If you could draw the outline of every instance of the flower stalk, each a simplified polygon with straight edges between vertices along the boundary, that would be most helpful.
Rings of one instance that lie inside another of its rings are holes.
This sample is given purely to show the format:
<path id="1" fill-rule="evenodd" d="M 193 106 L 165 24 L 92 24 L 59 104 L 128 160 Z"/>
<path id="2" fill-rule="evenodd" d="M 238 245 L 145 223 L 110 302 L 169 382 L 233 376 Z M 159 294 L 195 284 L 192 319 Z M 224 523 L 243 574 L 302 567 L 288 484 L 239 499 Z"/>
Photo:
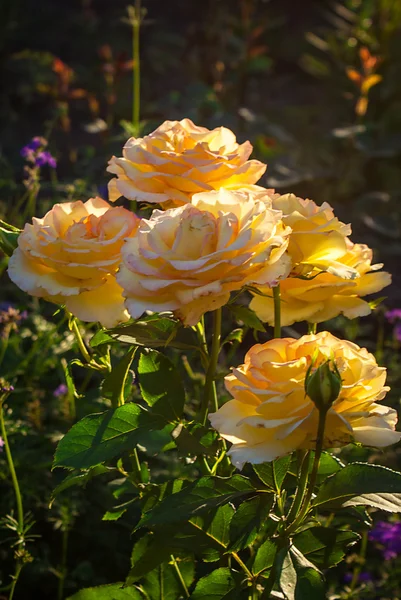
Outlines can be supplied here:
<path id="1" fill-rule="evenodd" d="M 278 286 L 273 287 L 274 311 L 274 338 L 281 338 L 281 302 L 280 285 L 276 285 Z"/>
<path id="2" fill-rule="evenodd" d="M 220 351 L 222 315 L 222 309 L 220 308 L 213 312 L 213 327 L 211 348 L 209 356 L 209 362 L 206 374 L 204 393 L 201 406 L 200 416 L 199 420 L 204 426 L 207 420 L 207 416 L 210 405 L 213 406 L 214 411 L 218 411 L 218 403 L 215 379 L 216 370 Z"/>

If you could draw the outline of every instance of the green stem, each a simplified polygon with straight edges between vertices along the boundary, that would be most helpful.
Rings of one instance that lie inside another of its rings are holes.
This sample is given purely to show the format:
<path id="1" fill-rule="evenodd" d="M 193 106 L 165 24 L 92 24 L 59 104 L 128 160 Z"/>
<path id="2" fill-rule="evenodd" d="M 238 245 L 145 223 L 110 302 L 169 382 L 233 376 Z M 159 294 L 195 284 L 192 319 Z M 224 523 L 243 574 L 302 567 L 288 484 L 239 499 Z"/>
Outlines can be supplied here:
<path id="1" fill-rule="evenodd" d="M 317 323 L 308 323 L 308 334 L 316 334 L 317 330 Z"/>
<path id="2" fill-rule="evenodd" d="M 281 301 L 280 286 L 278 285 L 273 288 L 274 312 L 274 338 L 281 338 Z"/>
<path id="3" fill-rule="evenodd" d="M 353 573 L 352 580 L 350 584 L 350 589 L 352 593 L 355 589 L 359 580 L 359 576 L 362 569 L 362 565 L 365 561 L 365 557 L 367 548 L 368 538 L 368 532 L 366 531 L 362 533 L 361 545 L 359 554 L 360 562 L 355 567 Z"/>
<path id="4" fill-rule="evenodd" d="M 208 410 L 211 403 L 215 412 L 218 410 L 218 403 L 215 379 L 216 371 L 220 349 L 222 314 L 222 309 L 220 308 L 213 312 L 213 326 L 212 341 L 208 367 L 206 375 L 203 400 L 202 400 L 200 416 L 200 422 L 204 425 L 206 425 Z"/>
<path id="5" fill-rule="evenodd" d="M 14 596 L 15 588 L 19 579 L 19 577 L 23 567 L 23 563 L 19 560 L 16 565 L 15 574 L 14 572 L 12 583 L 10 589 L 9 600 L 12 600 Z"/>
<path id="6" fill-rule="evenodd" d="M 127 363 L 125 372 L 121 382 L 119 393 L 117 399 L 117 407 L 123 406 L 125 402 L 125 398 L 124 394 L 125 386 L 129 371 L 131 367 L 136 351 L 137 347 L 133 346 L 127 353 L 128 362 Z"/>
<path id="7" fill-rule="evenodd" d="M 132 467 L 135 475 L 135 479 L 136 483 L 142 483 L 142 472 L 139 458 L 137 450 L 137 448 L 134 448 L 131 454 L 130 453 Z"/>
<path id="8" fill-rule="evenodd" d="M 59 580 L 58 585 L 57 600 L 63 600 L 64 594 L 64 589 L 65 581 L 67 573 L 67 559 L 68 545 L 69 529 L 67 524 L 64 529 L 62 533 L 62 552 L 60 572 Z"/>
<path id="9" fill-rule="evenodd" d="M 135 13 L 132 24 L 133 28 L 132 43 L 133 65 L 133 94 L 132 117 L 132 121 L 137 135 L 139 135 L 140 111 L 140 34 L 141 12 L 141 0 L 135 0 Z"/>
<path id="10" fill-rule="evenodd" d="M 9 327 L 6 326 L 6 329 L 4 333 L 3 331 L 3 335 L 1 340 L 0 359 L 0 365 L 1 365 L 4 359 L 8 346 L 10 331 Z"/>
<path id="11" fill-rule="evenodd" d="M 310 478 L 309 485 L 300 510 L 296 518 L 286 531 L 287 536 L 295 530 L 303 521 L 310 508 L 310 504 L 316 483 L 317 477 L 321 454 L 322 454 L 324 438 L 324 432 L 327 414 L 327 410 L 319 410 L 319 418 L 316 443 L 314 460 Z"/>
<path id="12" fill-rule="evenodd" d="M 0 427 L 1 435 L 3 440 L 6 457 L 12 481 L 16 501 L 17 509 L 18 533 L 20 537 L 24 535 L 24 517 L 22 499 L 18 480 L 9 444 L 4 421 L 4 410 L 3 405 L 4 401 L 7 396 L 7 393 L 0 395 Z M 24 563 L 18 559 L 16 563 L 15 571 L 10 589 L 9 600 L 12 600 L 17 583 Z"/>
<path id="13" fill-rule="evenodd" d="M 300 450 L 301 456 L 299 462 L 299 474 L 297 490 L 294 498 L 293 503 L 287 516 L 287 520 L 290 524 L 294 520 L 300 509 L 305 493 L 308 480 L 310 457 L 310 453 L 305 451 Z"/>
<path id="14" fill-rule="evenodd" d="M 236 561 L 242 569 L 247 576 L 250 581 L 253 581 L 254 578 L 252 573 L 249 570 L 245 564 L 236 552 L 232 552 L 231 554 Z"/>
<path id="15" fill-rule="evenodd" d="M 22 499 L 18 480 L 14 465 L 6 431 L 4 420 L 4 414 L 3 403 L 6 396 L 4 393 L 0 398 L 0 426 L 1 434 L 4 444 L 5 453 L 11 477 L 14 490 L 17 508 L 17 519 L 20 533 L 22 533 L 24 529 L 24 517 Z"/>
<path id="16" fill-rule="evenodd" d="M 190 596 L 189 592 L 184 579 L 181 572 L 178 564 L 174 556 L 172 555 L 170 556 L 171 560 L 174 567 L 179 580 L 186 598 L 189 598 Z"/>
<path id="17" fill-rule="evenodd" d="M 86 362 L 89 363 L 91 362 L 91 357 L 86 347 L 84 342 L 80 331 L 75 318 L 74 317 L 71 321 L 71 329 L 73 332 L 75 336 L 78 346 L 83 357 Z"/>

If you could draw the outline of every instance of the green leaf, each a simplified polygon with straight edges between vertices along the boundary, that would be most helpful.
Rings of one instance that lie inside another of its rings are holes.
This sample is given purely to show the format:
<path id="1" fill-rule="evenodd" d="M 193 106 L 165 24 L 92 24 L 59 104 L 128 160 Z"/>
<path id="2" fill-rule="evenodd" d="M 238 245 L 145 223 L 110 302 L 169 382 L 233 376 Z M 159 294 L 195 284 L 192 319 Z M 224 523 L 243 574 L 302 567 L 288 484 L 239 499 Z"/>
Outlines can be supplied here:
<path id="1" fill-rule="evenodd" d="M 89 468 L 111 459 L 136 445 L 139 435 L 152 428 L 162 428 L 160 422 L 152 418 L 136 404 L 131 403 L 104 412 L 86 416 L 74 425 L 61 440 L 57 447 L 54 460 L 54 467 L 76 468 L 81 469 Z"/>
<path id="2" fill-rule="evenodd" d="M 320 571 L 316 569 L 316 567 L 305 558 L 301 552 L 292 546 L 290 550 L 290 556 L 296 572 L 295 600 L 305 600 L 306 598 L 309 600 L 325 600 L 326 597 L 324 579 Z"/>
<path id="3" fill-rule="evenodd" d="M 181 378 L 174 366 L 168 358 L 155 350 L 151 350 L 146 353 L 141 354 L 138 367 L 139 383 L 143 398 L 152 409 L 152 413 L 161 415 L 169 421 L 175 421 L 181 419 L 185 401 L 185 392 L 181 382 Z"/>
<path id="4" fill-rule="evenodd" d="M 277 546 L 273 540 L 267 539 L 258 549 L 255 556 L 252 567 L 252 571 L 255 575 L 261 573 L 267 569 L 271 569 L 274 563 L 275 558 L 277 551 Z"/>
<path id="5" fill-rule="evenodd" d="M 230 524 L 235 511 L 231 504 L 226 504 L 219 507 L 209 519 L 207 515 L 199 515 L 194 517 L 190 520 L 190 524 L 194 527 L 200 529 L 210 538 L 225 548 L 227 547 L 230 539 Z"/>
<path id="6" fill-rule="evenodd" d="M 0 221 L 0 250 L 7 256 L 11 256 L 16 248 L 18 247 L 18 238 L 21 232 L 21 231 L 13 226 L 8 224 L 1 220 Z"/>
<path id="7" fill-rule="evenodd" d="M 301 552 L 292 546 L 289 550 L 282 549 L 279 554 L 279 583 L 282 591 L 288 600 L 325 600 L 326 597 L 323 577 L 319 570 L 303 556 Z"/>
<path id="8" fill-rule="evenodd" d="M 217 443 L 210 447 L 204 446 L 181 422 L 172 432 L 171 434 L 179 451 L 186 456 L 189 454 L 194 456 L 203 455 L 207 455 L 214 456 L 217 449 Z"/>
<path id="9" fill-rule="evenodd" d="M 103 521 L 115 521 L 119 519 L 128 509 L 133 503 L 137 502 L 137 498 L 134 498 L 124 503 L 114 507 L 105 513 L 102 518 Z"/>
<path id="10" fill-rule="evenodd" d="M 186 350 L 199 348 L 198 340 L 195 332 L 191 328 L 183 327 L 179 321 L 156 315 L 152 315 L 148 317 L 143 317 L 138 321 L 109 330 L 96 333 L 90 342 L 91 348 L 105 343 L 120 342 L 148 348 L 162 348 L 168 346 Z"/>
<path id="11" fill-rule="evenodd" d="M 184 596 L 183 591 L 183 587 L 178 575 L 177 571 L 172 562 L 168 563 L 164 562 L 157 568 L 147 574 L 141 582 L 141 586 L 147 595 L 146 598 L 161 600 L 176 600 Z M 189 559 L 179 560 L 178 564 L 181 575 L 187 589 L 190 587 L 194 578 L 194 561 Z"/>
<path id="12" fill-rule="evenodd" d="M 254 541 L 257 535 L 260 530 L 261 524 L 267 517 L 274 501 L 274 494 L 259 494 L 258 496 L 241 502 L 231 521 L 230 530 L 230 543 L 229 547 L 230 551 L 238 551 L 247 547 Z"/>
<path id="13" fill-rule="evenodd" d="M 164 535 L 148 533 L 137 542 L 136 542 L 133 548 L 131 556 L 131 569 L 126 582 L 131 585 L 164 562 L 169 561 L 172 550 L 168 540 Z"/>
<path id="14" fill-rule="evenodd" d="M 271 462 L 253 465 L 254 470 L 263 483 L 273 490 L 279 493 L 283 482 L 291 463 L 291 455 L 288 455 Z"/>
<path id="15" fill-rule="evenodd" d="M 266 332 L 266 330 L 259 318 L 257 317 L 255 312 L 248 307 L 240 305 L 234 304 L 228 304 L 227 307 L 235 316 L 236 320 L 243 322 L 246 326 L 257 331 L 262 332 Z"/>
<path id="16" fill-rule="evenodd" d="M 243 340 L 244 331 L 240 328 L 238 328 L 233 330 L 227 335 L 222 344 L 222 346 L 227 343 L 234 342 L 241 343 Z"/>
<path id="17" fill-rule="evenodd" d="M 75 472 L 68 474 L 66 478 L 53 490 L 50 503 L 50 508 L 53 503 L 56 496 L 63 491 L 71 487 L 78 486 L 85 486 L 90 480 L 96 476 L 109 472 L 109 469 L 105 466 L 100 464 L 95 466 L 84 472 Z"/>
<path id="18" fill-rule="evenodd" d="M 370 506 L 391 512 L 401 512 L 401 473 L 392 470 L 381 466 L 363 463 L 351 463 L 330 477 L 322 484 L 312 506 L 333 510 L 337 508 L 355 506 Z"/>
<path id="19" fill-rule="evenodd" d="M 83 589 L 67 599 L 70 600 L 143 600 L 143 597 L 137 589 L 132 587 L 123 587 L 125 583 L 114 583 L 116 584 L 105 585 Z"/>
<path id="20" fill-rule="evenodd" d="M 320 459 L 319 463 L 318 476 L 318 481 L 322 481 L 326 479 L 331 475 L 344 468 L 344 464 L 337 458 L 327 452 L 323 452 Z M 313 457 L 315 453 L 311 452 L 310 463 L 310 472 L 312 471 L 313 465 Z"/>
<path id="21" fill-rule="evenodd" d="M 359 534 L 350 531 L 333 528 L 322 527 L 318 526 L 305 530 L 294 536 L 293 541 L 294 545 L 314 564 L 321 568 L 330 568 L 342 561 L 348 548 L 357 542 L 360 538 Z"/>
<path id="22" fill-rule="evenodd" d="M 209 509 L 216 508 L 236 499 L 255 492 L 255 489 L 249 480 L 239 475 L 235 475 L 231 478 L 209 477 L 203 477 L 193 483 L 186 486 L 179 492 L 166 497 L 151 510 L 144 515 L 137 527 L 147 526 L 149 527 L 190 520 L 189 519 Z"/>
<path id="23" fill-rule="evenodd" d="M 102 395 L 106 398 L 111 400 L 113 406 L 123 403 L 126 399 L 126 383 L 130 368 L 137 348 L 133 347 L 128 352 L 117 364 L 113 366 L 112 370 L 105 378 L 102 385 Z"/>
<path id="24" fill-rule="evenodd" d="M 228 600 L 235 597 L 237 585 L 231 573 L 230 569 L 224 567 L 218 569 L 207 575 L 199 579 L 193 593 L 192 593 L 189 600 Z"/>

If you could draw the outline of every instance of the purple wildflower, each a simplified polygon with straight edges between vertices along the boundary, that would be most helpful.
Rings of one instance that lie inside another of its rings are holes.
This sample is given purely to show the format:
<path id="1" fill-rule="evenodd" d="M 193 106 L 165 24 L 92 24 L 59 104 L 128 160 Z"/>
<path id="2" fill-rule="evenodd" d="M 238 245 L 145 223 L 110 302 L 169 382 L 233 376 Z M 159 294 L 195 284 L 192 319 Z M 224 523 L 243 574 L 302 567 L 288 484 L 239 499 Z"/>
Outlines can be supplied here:
<path id="1" fill-rule="evenodd" d="M 381 549 L 385 560 L 389 560 L 396 557 L 399 554 L 401 554 L 401 522 L 391 523 L 384 521 L 378 521 L 372 530 L 369 534 L 369 539 L 379 543 L 382 547 Z"/>
<path id="2" fill-rule="evenodd" d="M 4 448 L 5 443 L 2 437 L 0 435 L 0 452 L 4 451 L 3 450 L 3 446 Z"/>
<path id="3" fill-rule="evenodd" d="M 63 383 L 62 383 L 54 390 L 53 395 L 53 396 L 57 398 L 64 395 L 68 392 L 68 387 Z"/>
<path id="4" fill-rule="evenodd" d="M 43 151 L 38 154 L 35 158 L 35 164 L 36 166 L 41 167 L 47 164 L 48 164 L 50 168 L 56 168 L 57 164 L 56 159 L 52 156 L 50 152 L 46 151 Z"/>
<path id="5" fill-rule="evenodd" d="M 358 581 L 362 583 L 363 582 L 367 583 L 368 582 L 372 581 L 372 577 L 370 573 L 366 571 L 363 571 L 359 573 L 358 577 Z M 344 581 L 345 583 L 349 583 L 352 581 L 353 577 L 353 573 L 347 572 L 344 576 Z"/>
<path id="6" fill-rule="evenodd" d="M 46 147 L 48 141 L 44 138 L 36 136 L 25 146 L 21 149 L 20 153 L 23 157 L 27 158 L 31 158 L 35 152 L 41 148 L 42 147 Z"/>
<path id="7" fill-rule="evenodd" d="M 397 308 L 386 312 L 385 314 L 385 318 L 391 323 L 396 323 L 397 321 L 401 321 L 401 309 Z"/>

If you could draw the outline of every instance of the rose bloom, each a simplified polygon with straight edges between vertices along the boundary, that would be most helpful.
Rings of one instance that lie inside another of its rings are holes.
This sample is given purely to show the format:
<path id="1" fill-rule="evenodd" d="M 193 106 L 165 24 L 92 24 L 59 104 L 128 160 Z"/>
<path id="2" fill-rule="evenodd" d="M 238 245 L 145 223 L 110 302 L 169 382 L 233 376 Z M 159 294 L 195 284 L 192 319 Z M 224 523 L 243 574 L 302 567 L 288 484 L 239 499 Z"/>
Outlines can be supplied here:
<path id="1" fill-rule="evenodd" d="M 118 282 L 123 287 L 128 311 L 132 317 L 137 318 L 145 311 L 173 311 L 187 325 L 195 325 L 204 313 L 220 307 L 227 303 L 232 291 L 239 290 L 247 284 L 276 285 L 279 280 L 287 276 L 290 266 L 288 257 L 285 253 L 290 229 L 283 226 L 280 212 L 268 208 L 258 195 L 245 191 L 232 192 L 223 189 L 216 192 L 199 193 L 194 196 L 191 204 L 165 211 L 155 210 L 149 220 L 142 219 L 136 236 L 127 240 L 122 250 L 123 263 L 117 275 Z"/>
<path id="2" fill-rule="evenodd" d="M 339 396 L 328 411 L 324 439 L 324 447 L 338 447 L 354 441 L 371 446 L 382 447 L 398 442 L 401 434 L 394 431 L 398 416 L 394 409 L 378 404 L 384 397 L 389 388 L 385 386 L 386 369 L 378 366 L 373 355 L 353 343 L 338 339 L 326 331 L 315 335 L 307 335 L 297 339 L 288 338 L 276 339 L 252 347 L 245 357 L 245 363 L 233 371 L 225 380 L 227 389 L 234 399 L 227 402 L 215 413 L 209 415 L 213 427 L 232 444 L 229 453 L 235 466 L 241 469 L 245 462 L 258 463 L 269 461 L 298 449 L 311 449 L 315 447 L 319 413 L 311 399 L 306 395 L 304 387 L 305 377 L 312 358 L 316 358 L 315 367 L 330 359 L 335 361 L 342 378 L 342 388 Z"/>
<path id="3" fill-rule="evenodd" d="M 182 205 L 191 201 L 193 194 L 239 184 L 255 184 L 265 172 L 267 166 L 256 160 L 248 160 L 253 148 L 249 141 L 239 145 L 232 130 L 222 127 L 211 130 L 197 126 L 189 118 L 178 121 L 166 121 L 152 133 L 142 138 L 129 138 L 123 150 L 123 158 L 112 157 L 107 170 L 118 176 L 109 182 L 109 197 L 112 202 L 122 195 L 129 199 L 161 204 L 164 209 Z"/>
<path id="4" fill-rule="evenodd" d="M 333 318 L 341 314 L 350 319 L 367 315 L 371 313 L 371 308 L 368 302 L 360 297 L 378 292 L 391 283 L 391 275 L 386 272 L 376 272 L 384 266 L 380 264 L 372 265 L 372 251 L 368 246 L 360 244 L 354 244 L 347 239 L 348 252 L 338 261 L 346 266 L 354 268 L 360 276 L 353 280 L 340 278 L 330 273 L 317 270 L 311 272 L 308 279 L 303 279 L 290 277 L 281 282 L 280 286 L 281 296 L 281 324 L 285 326 L 290 325 L 296 322 L 306 320 L 312 323 L 319 323 Z M 272 297 L 256 295 L 249 305 L 261 320 L 274 326 L 274 305 Z M 260 292 L 272 295 L 270 290 L 259 286 Z"/>
<path id="5" fill-rule="evenodd" d="M 346 278 L 354 279 L 359 275 L 354 268 L 338 260 L 347 253 L 347 236 L 351 234 L 350 226 L 343 223 L 336 218 L 330 205 L 324 202 L 320 207 L 312 200 L 299 198 L 292 194 L 279 195 L 271 194 L 272 205 L 274 209 L 282 211 L 284 224 L 291 227 L 292 231 L 289 242 L 288 251 L 293 263 L 292 276 L 307 275 L 315 268 Z"/>
<path id="6" fill-rule="evenodd" d="M 92 322 L 98 321 L 108 328 L 129 318 L 122 295 L 122 291 L 115 278 L 115 273 L 121 261 L 121 248 L 125 238 L 134 235 L 140 220 L 131 212 L 121 207 L 112 207 L 101 198 L 93 198 L 84 203 L 80 201 L 57 204 L 41 219 L 33 217 L 32 224 L 26 224 L 18 239 L 18 246 L 9 261 L 8 272 L 12 281 L 23 290 L 34 296 L 38 296 L 59 304 L 65 304 L 67 310 L 83 321 Z"/>

